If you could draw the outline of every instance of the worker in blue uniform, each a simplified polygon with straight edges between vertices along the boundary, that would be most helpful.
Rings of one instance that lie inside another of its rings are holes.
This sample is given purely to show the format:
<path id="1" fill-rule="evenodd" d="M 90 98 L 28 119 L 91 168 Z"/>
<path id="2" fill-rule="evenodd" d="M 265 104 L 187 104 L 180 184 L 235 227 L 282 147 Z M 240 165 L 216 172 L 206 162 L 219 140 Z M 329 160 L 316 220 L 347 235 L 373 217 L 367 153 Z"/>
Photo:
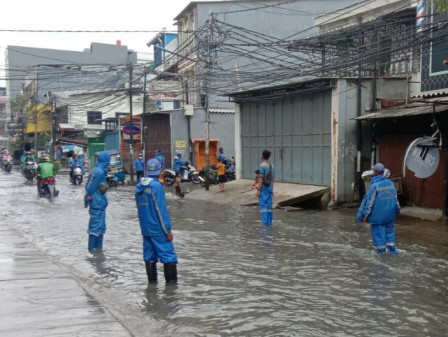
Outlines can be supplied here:
<path id="1" fill-rule="evenodd" d="M 103 238 L 106 231 L 106 209 L 108 205 L 108 202 L 106 194 L 108 187 L 106 180 L 107 170 L 110 164 L 111 155 L 106 151 L 102 151 L 98 155 L 96 166 L 90 173 L 86 186 L 85 207 L 89 207 L 90 220 L 87 233 L 89 234 L 88 247 L 89 252 L 93 253 L 96 250 L 102 250 L 103 246 Z"/>
<path id="2" fill-rule="evenodd" d="M 133 167 L 136 171 L 137 177 L 137 182 L 141 181 L 140 180 L 144 175 L 144 165 L 143 154 L 141 153 L 139 153 L 137 158 L 134 160 Z"/>
<path id="3" fill-rule="evenodd" d="M 357 220 L 370 223 L 372 239 L 375 251 L 380 254 L 385 253 L 386 249 L 391 253 L 397 255 L 398 253 L 395 244 L 395 235 L 394 222 L 396 215 L 401 209 L 397 197 L 397 193 L 393 182 L 388 179 L 384 174 L 385 169 L 383 163 L 377 163 L 372 167 L 374 175 L 371 181 L 371 186 L 364 198 L 358 211 Z"/>
<path id="4" fill-rule="evenodd" d="M 257 195 L 259 198 L 259 208 L 262 221 L 264 225 L 272 225 L 273 215 L 272 209 L 273 197 L 274 166 L 269 162 L 269 160 L 271 153 L 269 150 L 264 150 L 262 153 L 262 162 L 259 168 L 259 179 L 257 189 Z"/>
<path id="5" fill-rule="evenodd" d="M 141 231 L 143 238 L 143 255 L 149 284 L 157 282 L 157 272 L 156 263 L 160 260 L 164 265 L 164 275 L 167 283 L 177 283 L 177 255 L 174 249 L 173 242 L 173 235 L 171 232 L 171 222 L 167 207 L 163 185 L 159 182 L 158 178 L 161 172 L 161 164 L 156 158 L 148 160 L 146 168 L 146 175 L 137 186 L 135 194 Z"/>
<path id="6" fill-rule="evenodd" d="M 156 154 L 155 159 L 159 160 L 160 164 L 161 162 L 161 166 L 162 172 L 165 168 L 165 157 L 163 155 L 161 150 L 157 149 L 156 152 Z"/>

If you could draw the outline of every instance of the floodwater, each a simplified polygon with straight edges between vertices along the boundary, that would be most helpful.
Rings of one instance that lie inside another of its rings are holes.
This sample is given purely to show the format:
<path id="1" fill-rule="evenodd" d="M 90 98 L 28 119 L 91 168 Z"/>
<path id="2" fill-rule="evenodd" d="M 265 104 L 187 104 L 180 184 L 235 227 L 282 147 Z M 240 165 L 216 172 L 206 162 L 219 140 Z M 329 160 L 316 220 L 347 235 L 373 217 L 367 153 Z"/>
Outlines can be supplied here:
<path id="1" fill-rule="evenodd" d="M 0 173 L 0 212 L 2 219 L 33 243 L 71 274 L 93 296 L 137 336 L 431 336 L 448 336 L 448 226 L 442 223 L 407 220 L 397 220 L 397 246 L 401 254 L 378 256 L 372 250 L 369 225 L 354 223 L 355 210 L 286 212 L 275 210 L 273 227 L 264 227 L 260 222 L 257 208 L 198 202 L 189 198 L 177 199 L 167 190 L 167 200 L 173 224 L 174 242 L 179 258 L 177 286 L 164 286 L 163 269 L 159 264 L 159 284 L 148 287 L 142 255 L 142 242 L 132 187 L 121 186 L 108 192 L 107 229 L 103 254 L 92 256 L 87 252 L 87 234 L 88 212 L 83 206 L 84 187 L 70 186 L 66 175 L 57 176 L 57 185 L 61 192 L 54 203 L 37 198 L 36 188 L 15 171 L 11 174 Z"/>

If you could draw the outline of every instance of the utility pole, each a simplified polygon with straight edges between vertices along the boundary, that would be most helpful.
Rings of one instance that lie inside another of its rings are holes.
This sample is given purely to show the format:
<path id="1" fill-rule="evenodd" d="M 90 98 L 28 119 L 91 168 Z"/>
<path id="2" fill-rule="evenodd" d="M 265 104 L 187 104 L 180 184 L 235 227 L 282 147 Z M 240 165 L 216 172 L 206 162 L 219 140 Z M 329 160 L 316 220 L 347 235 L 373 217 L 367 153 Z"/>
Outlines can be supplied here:
<path id="1" fill-rule="evenodd" d="M 34 105 L 34 117 L 35 127 L 34 140 L 35 146 L 34 144 L 35 154 L 35 158 L 37 159 L 38 136 L 37 129 L 38 131 L 38 105 L 37 107 L 38 101 L 37 97 L 38 93 L 38 76 L 37 67 L 38 67 L 36 64 L 35 69 L 35 73 L 36 79 L 35 77 Z"/>
<path id="2" fill-rule="evenodd" d="M 205 117 L 206 135 L 205 148 L 206 170 L 206 186 L 205 188 L 208 192 L 210 183 L 209 178 L 209 169 L 210 161 L 209 154 L 210 132 L 210 119 L 209 106 L 210 84 L 211 71 L 212 55 L 212 51 L 213 35 L 213 15 L 210 11 L 209 16 L 208 24 L 207 45 L 206 70 L 204 82 L 205 86 L 204 91 L 205 89 Z"/>
<path id="3" fill-rule="evenodd" d="M 35 95 L 34 100 L 34 124 L 35 128 L 34 137 L 34 142 L 35 156 L 37 160 L 37 156 L 38 138 L 38 109 L 37 102 L 37 98 Z"/>
<path id="4" fill-rule="evenodd" d="M 51 138 L 50 153 L 50 157 L 53 162 L 55 159 L 54 147 L 56 135 L 55 130 L 55 104 L 53 96 L 51 91 L 50 90 L 47 94 L 48 105 L 50 106 L 51 122 Z"/>
<path id="5" fill-rule="evenodd" d="M 130 116 L 130 121 L 129 125 L 130 131 L 130 162 L 131 178 L 131 182 L 134 182 L 133 160 L 133 134 L 134 130 L 133 123 L 133 102 L 132 81 L 132 72 L 133 68 L 132 63 L 129 63 L 129 96 Z"/>
<path id="6" fill-rule="evenodd" d="M 141 140 L 144 163 L 146 163 L 146 132 L 144 126 L 144 124 L 146 120 L 146 115 L 145 117 L 146 111 L 146 96 L 147 76 L 147 72 L 145 67 L 144 72 L 144 77 L 143 98 L 143 109 L 141 123 Z"/>

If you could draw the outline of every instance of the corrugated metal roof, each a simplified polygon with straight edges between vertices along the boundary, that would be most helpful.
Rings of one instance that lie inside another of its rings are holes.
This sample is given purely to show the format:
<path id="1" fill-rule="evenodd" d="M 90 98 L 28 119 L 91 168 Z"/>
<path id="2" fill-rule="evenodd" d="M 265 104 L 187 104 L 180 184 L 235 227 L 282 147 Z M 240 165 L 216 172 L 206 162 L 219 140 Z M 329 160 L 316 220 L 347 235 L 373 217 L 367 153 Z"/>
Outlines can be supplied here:
<path id="1" fill-rule="evenodd" d="M 383 119 L 390 118 L 409 117 L 435 113 L 440 113 L 448 110 L 448 105 L 444 104 L 440 104 L 435 106 L 431 103 L 425 104 L 426 103 L 421 104 L 415 103 L 406 107 L 399 107 L 386 109 L 382 109 L 376 112 L 367 114 L 353 119 L 358 120 L 366 120 Z"/>

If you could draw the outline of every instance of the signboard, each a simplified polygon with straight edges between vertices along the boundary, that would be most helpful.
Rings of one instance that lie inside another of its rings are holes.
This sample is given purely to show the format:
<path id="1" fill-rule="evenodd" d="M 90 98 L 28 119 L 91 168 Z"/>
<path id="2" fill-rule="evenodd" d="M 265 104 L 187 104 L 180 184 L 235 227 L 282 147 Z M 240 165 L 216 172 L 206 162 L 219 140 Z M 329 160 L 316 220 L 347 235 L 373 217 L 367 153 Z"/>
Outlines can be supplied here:
<path id="1" fill-rule="evenodd" d="M 133 125 L 133 140 L 140 140 L 141 138 L 141 130 L 139 126 L 137 125 Z M 126 140 L 130 140 L 130 127 L 129 125 L 125 125 L 122 129 L 123 135 L 123 139 Z"/>
<path id="2" fill-rule="evenodd" d="M 184 140 L 176 140 L 175 143 L 175 147 L 178 148 L 186 148 L 186 141 Z"/>
<path id="3" fill-rule="evenodd" d="M 415 177 L 423 179 L 429 177 L 434 174 L 438 167 L 440 160 L 439 150 L 438 147 L 434 147 L 433 138 L 425 136 L 425 137 L 418 138 L 411 143 L 408 148 L 405 155 L 403 170 L 403 176 L 405 177 L 406 168 L 415 173 Z"/>
<path id="4" fill-rule="evenodd" d="M 133 125 L 133 135 L 139 134 L 141 131 L 140 127 L 136 125 Z M 122 130 L 124 134 L 125 134 L 129 135 L 130 133 L 130 127 L 131 126 L 127 125 L 125 126 L 124 126 Z"/>

